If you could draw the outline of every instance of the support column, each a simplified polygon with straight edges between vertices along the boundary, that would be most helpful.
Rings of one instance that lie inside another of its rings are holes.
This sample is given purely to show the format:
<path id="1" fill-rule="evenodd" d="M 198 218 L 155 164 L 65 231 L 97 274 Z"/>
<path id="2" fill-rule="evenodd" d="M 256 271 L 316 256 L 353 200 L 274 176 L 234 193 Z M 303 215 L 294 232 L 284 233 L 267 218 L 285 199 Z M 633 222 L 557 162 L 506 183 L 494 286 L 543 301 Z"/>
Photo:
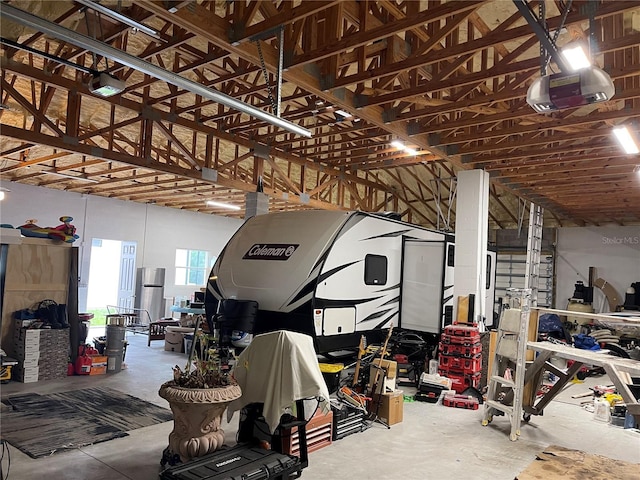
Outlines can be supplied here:
<path id="1" fill-rule="evenodd" d="M 455 236 L 454 291 L 454 319 L 457 318 L 457 300 L 459 296 L 475 295 L 474 308 L 474 321 L 478 321 L 485 316 L 486 292 L 488 225 L 489 174 L 482 170 L 466 170 L 458 172 L 457 178 L 457 190 Z"/>
<path id="2" fill-rule="evenodd" d="M 269 209 L 269 198 L 267 194 L 262 192 L 249 192 L 245 194 L 245 220 L 254 216 L 268 213 Z"/>

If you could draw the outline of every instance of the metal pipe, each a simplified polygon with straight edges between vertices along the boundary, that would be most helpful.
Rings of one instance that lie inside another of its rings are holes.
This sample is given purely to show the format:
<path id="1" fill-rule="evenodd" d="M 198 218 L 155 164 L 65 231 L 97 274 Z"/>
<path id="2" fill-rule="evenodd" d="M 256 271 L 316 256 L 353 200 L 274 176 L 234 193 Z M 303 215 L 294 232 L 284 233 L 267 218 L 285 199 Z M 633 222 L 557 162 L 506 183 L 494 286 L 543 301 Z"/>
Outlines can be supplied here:
<path id="1" fill-rule="evenodd" d="M 117 20 L 138 30 L 156 39 L 161 40 L 159 33 L 153 29 L 116 11 L 110 9 L 102 5 L 89 0 L 75 0 L 76 2 L 81 4 L 105 15 Z"/>
<path id="2" fill-rule="evenodd" d="M 97 70 L 75 63 L 63 58 L 41 51 L 29 46 L 18 43 L 4 37 L 0 37 L 0 43 L 11 47 L 17 49 L 23 50 L 62 64 L 72 67 L 85 73 L 94 74 L 100 73 Z"/>
<path id="3" fill-rule="evenodd" d="M 2 4 L 2 16 L 46 34 L 61 39 L 88 50 L 97 52 L 122 64 L 208 99 L 244 113 L 296 134 L 311 138 L 311 131 L 296 124 L 280 118 L 203 85 L 180 76 L 137 57 L 129 54 L 97 40 L 66 28 L 8 4 Z"/>

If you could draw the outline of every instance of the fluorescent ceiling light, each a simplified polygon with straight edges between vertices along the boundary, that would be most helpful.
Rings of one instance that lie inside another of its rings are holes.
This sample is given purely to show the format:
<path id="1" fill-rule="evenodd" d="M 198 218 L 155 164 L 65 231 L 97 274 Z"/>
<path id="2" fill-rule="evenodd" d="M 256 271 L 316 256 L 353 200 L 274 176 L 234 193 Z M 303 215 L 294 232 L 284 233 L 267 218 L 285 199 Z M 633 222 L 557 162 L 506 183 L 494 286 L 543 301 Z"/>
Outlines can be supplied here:
<path id="1" fill-rule="evenodd" d="M 417 150 L 407 147 L 405 147 L 404 150 L 407 153 L 414 156 L 418 154 Z"/>
<path id="2" fill-rule="evenodd" d="M 406 146 L 403 142 L 396 140 L 391 142 L 391 145 L 394 147 L 402 150 L 410 155 L 414 156 L 419 154 L 420 153 L 416 150 L 412 148 Z"/>
<path id="3" fill-rule="evenodd" d="M 1 190 L 0 191 L 0 201 L 4 200 L 5 196 L 5 192 Z"/>
<path id="4" fill-rule="evenodd" d="M 235 205 L 223 203 L 222 202 L 210 201 L 212 200 L 205 202 L 208 206 L 224 208 L 234 210 L 241 210 L 241 207 Z"/>
<path id="5" fill-rule="evenodd" d="M 570 44 L 566 47 L 562 49 L 562 54 L 569 64 L 571 68 L 575 71 L 586 68 L 590 67 L 591 63 L 582 45 L 573 43 L 575 44 Z"/>
<path id="6" fill-rule="evenodd" d="M 634 140 L 629 130 L 626 126 L 624 127 L 619 127 L 614 129 L 613 132 L 622 147 L 627 154 L 636 154 L 640 153 L 640 149 Z"/>
<path id="7" fill-rule="evenodd" d="M 81 176 L 76 176 L 68 174 L 52 171 L 44 171 L 42 173 L 44 174 L 48 174 L 62 177 L 71 179 L 76 180 L 94 183 L 98 183 L 99 181 L 95 179 L 85 177 Z"/>
<path id="8" fill-rule="evenodd" d="M 336 110 L 335 113 L 342 116 L 342 117 L 347 118 L 349 118 L 353 116 L 349 113 L 343 110 Z"/>

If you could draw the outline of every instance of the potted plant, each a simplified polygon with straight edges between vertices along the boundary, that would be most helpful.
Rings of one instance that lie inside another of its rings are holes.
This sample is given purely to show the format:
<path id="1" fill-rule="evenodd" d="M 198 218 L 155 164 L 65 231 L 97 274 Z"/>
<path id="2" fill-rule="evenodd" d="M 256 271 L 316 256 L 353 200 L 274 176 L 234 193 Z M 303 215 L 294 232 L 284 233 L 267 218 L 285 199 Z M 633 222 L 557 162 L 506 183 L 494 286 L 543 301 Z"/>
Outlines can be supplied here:
<path id="1" fill-rule="evenodd" d="M 175 366 L 173 379 L 160 386 L 159 395 L 169 402 L 174 418 L 174 427 L 169 436 L 169 446 L 163 457 L 163 462 L 168 461 L 172 463 L 171 459 L 177 455 L 182 462 L 211 453 L 222 446 L 224 441 L 224 431 L 220 428 L 222 417 L 229 403 L 241 396 L 241 389 L 227 371 L 223 371 L 218 351 L 211 347 L 213 336 L 199 331 L 194 337 L 194 345 L 185 369 Z"/>

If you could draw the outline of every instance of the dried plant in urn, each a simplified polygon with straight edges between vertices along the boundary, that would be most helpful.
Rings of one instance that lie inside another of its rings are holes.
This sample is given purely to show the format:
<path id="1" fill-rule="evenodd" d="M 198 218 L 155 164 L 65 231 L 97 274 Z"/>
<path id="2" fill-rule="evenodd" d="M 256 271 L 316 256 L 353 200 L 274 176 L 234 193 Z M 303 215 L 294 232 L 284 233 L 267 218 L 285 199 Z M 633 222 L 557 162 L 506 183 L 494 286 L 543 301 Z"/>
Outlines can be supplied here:
<path id="1" fill-rule="evenodd" d="M 241 390 L 231 375 L 222 369 L 221 361 L 216 348 L 212 347 L 213 336 L 199 331 L 194 337 L 192 349 L 195 355 L 188 360 L 184 371 L 177 364 L 173 369 L 173 379 L 163 384 L 159 391 L 159 395 L 168 401 L 174 416 L 174 427 L 169 436 L 169 445 L 162 458 L 172 463 L 171 459 L 177 456 L 184 462 L 210 453 L 221 447 L 224 441 L 224 432 L 220 427 L 223 415 L 229 403 L 241 396 Z"/>
<path id="2" fill-rule="evenodd" d="M 175 385 L 186 388 L 212 388 L 231 385 L 235 385 L 235 380 L 226 372 L 222 370 L 221 361 L 216 348 L 209 347 L 212 342 L 212 336 L 199 331 L 194 340 L 195 344 L 194 348 L 195 356 L 191 366 L 189 360 L 184 371 L 177 365 L 173 368 Z M 194 369 L 189 369 L 192 365 Z"/>

